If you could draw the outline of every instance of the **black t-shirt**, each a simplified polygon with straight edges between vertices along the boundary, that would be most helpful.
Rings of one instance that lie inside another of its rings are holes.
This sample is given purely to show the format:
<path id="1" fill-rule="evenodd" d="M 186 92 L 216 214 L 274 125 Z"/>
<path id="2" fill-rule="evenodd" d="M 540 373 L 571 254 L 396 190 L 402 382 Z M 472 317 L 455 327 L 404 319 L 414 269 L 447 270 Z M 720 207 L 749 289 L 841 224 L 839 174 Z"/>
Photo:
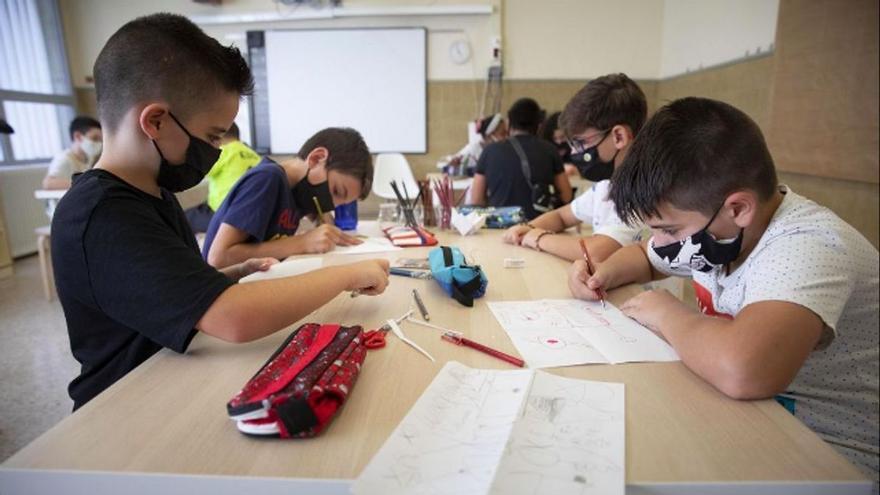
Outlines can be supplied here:
<path id="1" fill-rule="evenodd" d="M 68 391 L 77 409 L 164 347 L 184 353 L 196 332 L 194 326 L 221 293 L 234 283 L 201 259 L 196 241 L 183 212 L 174 195 L 163 189 L 161 199 L 139 190 L 107 171 L 94 169 L 77 176 L 72 187 L 59 202 L 52 221 L 52 255 L 58 295 L 66 317 L 72 353 L 81 364 L 81 374 L 70 383 Z"/>
<path id="2" fill-rule="evenodd" d="M 531 188 L 522 171 L 521 160 L 509 140 L 517 139 L 527 158 L 531 172 L 532 183 L 553 185 L 555 176 L 564 170 L 561 160 L 554 146 L 534 135 L 517 135 L 507 140 L 491 144 L 484 149 L 477 164 L 476 173 L 485 175 L 487 187 L 488 206 L 521 206 L 527 218 L 534 218 L 539 215 L 532 206 L 532 195 Z"/>

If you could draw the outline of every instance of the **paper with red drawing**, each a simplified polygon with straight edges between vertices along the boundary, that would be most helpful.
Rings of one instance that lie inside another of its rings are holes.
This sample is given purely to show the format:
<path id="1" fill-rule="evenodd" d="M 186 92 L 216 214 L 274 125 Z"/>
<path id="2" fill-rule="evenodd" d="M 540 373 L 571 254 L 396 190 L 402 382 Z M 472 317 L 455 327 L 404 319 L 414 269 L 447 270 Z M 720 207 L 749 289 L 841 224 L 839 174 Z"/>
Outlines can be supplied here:
<path id="1" fill-rule="evenodd" d="M 488 304 L 496 319 L 508 334 L 519 352 L 531 368 L 555 367 L 585 364 L 660 361 L 674 361 L 679 359 L 674 350 L 664 341 L 648 329 L 621 313 L 618 308 L 608 303 L 604 309 L 600 303 L 569 299 L 492 302 Z"/>

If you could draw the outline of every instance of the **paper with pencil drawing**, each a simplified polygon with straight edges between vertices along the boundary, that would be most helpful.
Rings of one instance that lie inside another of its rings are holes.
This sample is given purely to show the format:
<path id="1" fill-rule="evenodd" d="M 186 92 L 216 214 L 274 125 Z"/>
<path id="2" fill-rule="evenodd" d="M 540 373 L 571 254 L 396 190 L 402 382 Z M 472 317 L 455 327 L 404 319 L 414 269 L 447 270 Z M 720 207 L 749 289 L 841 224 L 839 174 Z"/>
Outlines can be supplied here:
<path id="1" fill-rule="evenodd" d="M 351 246 L 337 246 L 327 254 L 344 254 L 348 255 L 376 253 L 401 250 L 402 248 L 392 245 L 389 239 L 382 237 L 369 237 L 361 239 L 364 241 L 360 244 Z"/>
<path id="2" fill-rule="evenodd" d="M 674 350 L 664 341 L 642 325 L 626 316 L 610 303 L 603 309 L 600 303 L 569 299 L 548 300 L 491 302 L 487 303 L 497 320 L 508 334 L 519 352 L 530 367 L 536 368 L 598 363 L 614 363 L 660 361 L 674 361 L 679 359 Z"/>
<path id="3" fill-rule="evenodd" d="M 457 362 L 448 362 L 351 486 L 356 495 L 420 493 L 429 494 L 623 494 L 625 486 L 624 384 L 585 381 L 560 377 L 540 371 L 524 370 L 503 371 L 472 369 Z"/>
<path id="4" fill-rule="evenodd" d="M 268 270 L 263 272 L 256 272 L 240 279 L 239 282 L 244 283 L 298 275 L 321 268 L 323 262 L 321 257 L 313 257 L 297 258 L 293 258 L 289 258 L 279 263 L 270 266 Z"/>

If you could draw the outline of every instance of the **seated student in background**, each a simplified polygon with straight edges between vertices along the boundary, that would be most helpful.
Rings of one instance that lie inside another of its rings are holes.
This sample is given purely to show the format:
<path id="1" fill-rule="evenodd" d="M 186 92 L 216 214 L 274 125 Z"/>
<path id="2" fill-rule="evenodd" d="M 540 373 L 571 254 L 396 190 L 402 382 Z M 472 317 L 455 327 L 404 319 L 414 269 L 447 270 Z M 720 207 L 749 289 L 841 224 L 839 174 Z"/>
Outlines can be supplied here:
<path id="1" fill-rule="evenodd" d="M 554 145 L 558 153 L 563 164 L 567 176 L 578 176 L 580 171 L 570 162 L 571 158 L 571 149 L 563 129 L 559 125 L 559 119 L 562 112 L 553 112 L 542 124 L 538 133 L 540 137 Z"/>
<path id="2" fill-rule="evenodd" d="M 238 285 L 235 281 L 276 261 L 268 258 L 256 259 L 219 271 L 202 260 L 192 232 L 173 193 L 196 185 L 218 159 L 220 139 L 237 115 L 239 98 L 254 86 L 250 70 L 237 49 L 222 46 L 183 16 L 156 13 L 127 23 L 111 36 L 96 59 L 94 70 L 98 111 L 106 134 L 103 155 L 94 168 L 78 176 L 57 207 L 52 226 L 52 253 L 58 294 L 64 310 L 73 356 L 82 364 L 81 373 L 68 387 L 76 410 L 164 347 L 184 353 L 198 331 L 229 342 L 245 342 L 258 339 L 291 325 L 347 289 L 378 295 L 388 283 L 388 261 L 374 260 L 324 268 L 303 275 Z"/>
<path id="3" fill-rule="evenodd" d="M 371 188 L 373 172 L 372 159 L 367 146 L 358 132 L 347 128 L 327 128 L 317 133 L 305 142 L 297 156 L 277 162 L 265 157 L 260 164 L 247 172 L 235 185 L 211 221 L 202 250 L 204 258 L 213 266 L 221 268 L 255 257 L 285 258 L 296 254 L 329 252 L 337 245 L 353 245 L 363 242 L 343 232 L 330 221 L 304 234 L 296 235 L 300 220 L 306 215 L 317 216 L 318 212 L 313 198 L 317 198 L 323 212 L 333 211 L 334 207 L 367 197 Z"/>
<path id="4" fill-rule="evenodd" d="M 533 206 L 533 185 L 544 185 L 564 204 L 570 202 L 572 195 L 570 183 L 564 172 L 562 163 L 554 146 L 535 135 L 544 117 L 544 113 L 534 99 L 522 98 L 514 103 L 508 112 L 508 119 L 510 134 L 507 140 L 491 144 L 485 148 L 479 160 L 470 193 L 470 203 L 479 206 L 521 206 L 527 219 L 536 218 L 539 213 Z M 531 182 L 526 178 L 517 146 L 521 150 L 531 176 Z"/>
<path id="5" fill-rule="evenodd" d="M 643 226 L 638 224 L 629 226 L 616 215 L 613 203 L 608 196 L 611 172 L 623 162 L 636 135 L 648 116 L 645 95 L 637 84 L 624 74 L 610 74 L 591 80 L 568 102 L 559 120 L 565 134 L 571 136 L 574 155 L 588 156 L 595 167 L 607 170 L 603 178 L 569 204 L 541 215 L 527 224 L 514 226 L 508 229 L 504 236 L 506 242 L 550 253 L 568 260 L 580 259 L 582 255 L 578 236 L 554 235 L 582 222 L 591 222 L 593 231 L 585 242 L 592 257 L 597 262 L 605 259 L 622 246 L 633 244 L 640 240 Z"/>
<path id="6" fill-rule="evenodd" d="M 484 148 L 489 144 L 501 141 L 507 138 L 508 132 L 504 121 L 502 115 L 499 113 L 478 120 L 476 124 L 476 131 L 479 136 L 479 139 L 464 146 L 450 161 L 448 165 L 454 169 L 462 166 L 465 175 L 472 176 L 474 172 L 475 168 Z"/>
<path id="7" fill-rule="evenodd" d="M 583 261 L 573 263 L 568 283 L 577 298 L 595 300 L 597 288 L 608 289 L 672 275 L 692 277 L 701 312 L 686 306 L 664 291 L 647 291 L 626 302 L 620 309 L 658 334 L 673 346 L 686 366 L 723 393 L 735 399 L 777 398 L 786 408 L 876 481 L 878 474 L 878 306 L 878 251 L 856 230 L 827 209 L 778 184 L 774 163 L 758 126 L 742 112 L 723 102 L 691 97 L 675 101 L 660 109 L 642 129 L 624 164 L 617 170 L 610 194 L 620 216 L 628 221 L 643 220 L 654 234 L 646 244 L 622 248 L 600 265 L 590 278 Z"/>
<path id="8" fill-rule="evenodd" d="M 70 146 L 54 157 L 50 163 L 42 184 L 43 189 L 69 189 L 71 185 L 71 179 L 74 174 L 85 172 L 95 163 L 102 150 L 102 131 L 100 122 L 93 118 L 85 116 L 78 116 L 71 121 L 69 128 L 69 134 L 71 142 Z"/>
<path id="9" fill-rule="evenodd" d="M 233 123 L 221 139 L 221 152 L 220 157 L 207 174 L 208 184 L 208 197 L 206 202 L 185 211 L 186 215 L 191 227 L 194 232 L 206 232 L 215 211 L 217 211 L 228 193 L 239 178 L 249 169 L 257 165 L 261 159 L 260 155 L 239 140 L 240 135 L 238 125 Z"/>

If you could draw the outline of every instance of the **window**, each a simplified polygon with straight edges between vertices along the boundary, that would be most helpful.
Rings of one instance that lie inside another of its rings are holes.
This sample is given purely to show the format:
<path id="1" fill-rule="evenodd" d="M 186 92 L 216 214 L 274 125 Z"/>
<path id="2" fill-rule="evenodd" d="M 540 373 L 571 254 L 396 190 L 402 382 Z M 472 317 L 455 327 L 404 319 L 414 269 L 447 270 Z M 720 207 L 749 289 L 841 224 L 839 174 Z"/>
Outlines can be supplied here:
<path id="1" fill-rule="evenodd" d="M 0 0 L 0 117 L 8 122 L 15 132 L 10 135 L 0 135 L 0 165 L 44 163 L 70 143 L 67 128 L 75 114 L 74 107 L 75 103 L 62 36 L 62 28 L 57 0 Z"/>

